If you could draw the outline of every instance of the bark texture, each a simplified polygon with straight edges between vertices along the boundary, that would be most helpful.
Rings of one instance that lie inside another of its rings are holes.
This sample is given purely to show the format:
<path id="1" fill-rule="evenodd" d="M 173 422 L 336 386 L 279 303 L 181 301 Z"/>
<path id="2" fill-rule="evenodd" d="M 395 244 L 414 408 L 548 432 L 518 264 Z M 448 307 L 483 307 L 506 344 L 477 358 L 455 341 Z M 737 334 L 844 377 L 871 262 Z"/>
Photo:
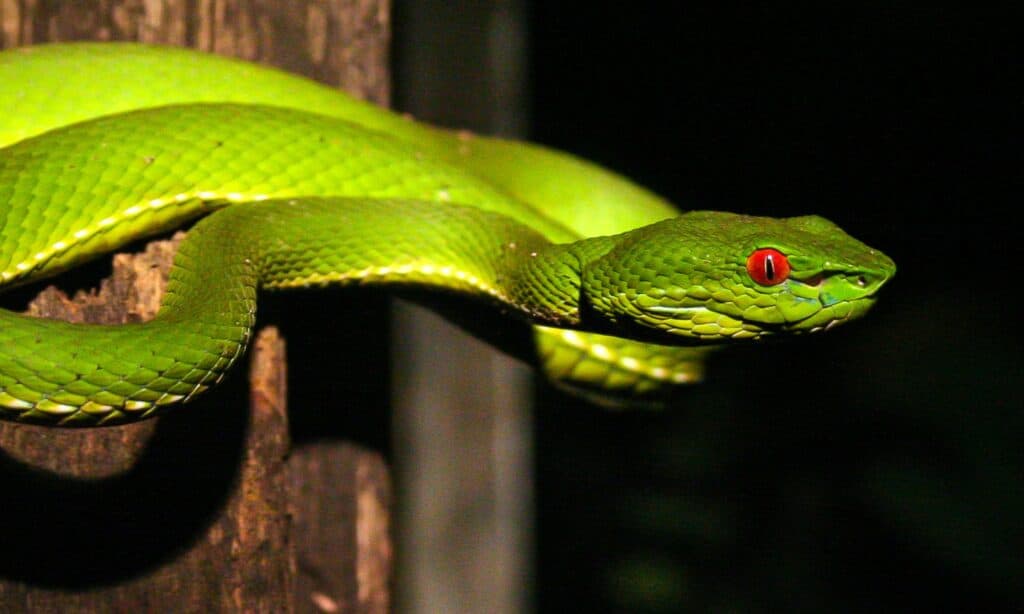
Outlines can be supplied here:
<path id="1" fill-rule="evenodd" d="M 0 482 L 4 523 L 0 536 L 0 611 L 385 612 L 390 604 L 391 544 L 389 532 L 390 479 L 380 453 L 332 436 L 337 427 L 314 443 L 302 428 L 292 444 L 286 398 L 285 344 L 276 327 L 260 331 L 251 351 L 248 380 L 242 364 L 221 387 L 165 417 L 133 425 L 87 431 L 0 424 Z M 106 0 L 78 1 L 0 0 L 0 43 L 5 47 L 61 40 L 131 40 L 188 46 L 276 65 L 346 89 L 383 105 L 388 101 L 387 48 L 389 29 L 387 0 L 313 0 L 290 2 L 227 0 Z M 113 273 L 96 292 L 80 292 L 72 299 L 54 288 L 45 289 L 28 307 L 32 314 L 75 321 L 116 323 L 146 319 L 156 311 L 177 242 L 152 242 L 143 253 L 115 256 Z M 327 414 L 327 407 L 304 407 L 293 411 Z M 380 407 L 358 408 L 344 407 L 355 414 L 380 411 Z"/>

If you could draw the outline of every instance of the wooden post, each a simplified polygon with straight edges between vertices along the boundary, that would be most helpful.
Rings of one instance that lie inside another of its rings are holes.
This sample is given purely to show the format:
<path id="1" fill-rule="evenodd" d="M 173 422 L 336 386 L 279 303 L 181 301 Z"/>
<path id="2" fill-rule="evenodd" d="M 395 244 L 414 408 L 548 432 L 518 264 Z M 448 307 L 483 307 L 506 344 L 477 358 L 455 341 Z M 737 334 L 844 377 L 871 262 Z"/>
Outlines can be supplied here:
<path id="1" fill-rule="evenodd" d="M 380 453 L 335 437 L 345 427 L 317 428 L 323 418 L 304 419 L 307 426 L 290 425 L 285 403 L 284 341 L 274 327 L 260 331 L 251 353 L 247 388 L 243 364 L 224 385 L 193 404 L 154 421 L 86 432 L 3 424 L 0 432 L 0 611 L 385 612 L 390 604 L 389 475 Z M 44 2 L 9 0 L 0 2 L 0 43 L 5 47 L 61 40 L 131 40 L 189 46 L 273 64 L 336 85 L 384 105 L 388 100 L 387 46 L 389 33 L 388 0 L 317 0 L 270 2 L 235 0 L 105 0 Z M 115 257 L 115 271 L 100 293 L 69 298 L 47 289 L 29 308 L 37 315 L 93 322 L 122 322 L 152 316 L 174 250 L 173 242 L 156 242 L 143 254 Z M 382 412 L 384 401 L 370 408 L 292 393 L 293 413 L 315 416 L 370 415 Z M 287 333 L 291 321 L 311 315 L 287 315 L 280 300 L 269 310 Z M 378 419 L 367 438 L 378 446 L 387 438 Z M 301 361 L 324 362 L 324 356 L 297 356 L 292 371 L 307 372 Z M 386 339 L 382 315 L 368 326 Z M 367 397 L 388 386 L 383 380 Z M 333 300 L 322 311 L 340 309 Z"/>
<path id="2" fill-rule="evenodd" d="M 395 435 L 394 476 L 400 487 L 396 516 L 398 549 L 395 604 L 405 614 L 427 614 L 435 612 L 485 612 L 497 614 L 531 611 L 531 566 L 533 534 L 531 385 L 527 368 L 420 306 L 397 302 L 394 320 L 395 332 L 393 426 Z M 403 3 L 402 36 L 395 44 L 402 109 L 425 121 L 487 133 L 523 137 L 526 130 L 524 2 L 520 0 L 415 0 Z M 444 348 L 444 360 L 436 360 L 438 348 Z M 458 445 L 437 445 L 450 440 Z"/>

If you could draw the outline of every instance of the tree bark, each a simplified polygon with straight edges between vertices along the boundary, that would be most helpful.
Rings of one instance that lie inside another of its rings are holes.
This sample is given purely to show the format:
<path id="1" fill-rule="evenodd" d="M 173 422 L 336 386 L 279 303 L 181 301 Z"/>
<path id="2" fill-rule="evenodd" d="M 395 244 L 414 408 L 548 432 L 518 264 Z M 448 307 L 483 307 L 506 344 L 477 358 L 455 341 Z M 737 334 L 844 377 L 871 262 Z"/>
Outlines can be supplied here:
<path id="1" fill-rule="evenodd" d="M 163 418 L 127 426 L 85 431 L 0 424 L 0 487 L 4 528 L 0 533 L 0 611 L 111 611 L 382 612 L 388 610 L 391 549 L 389 530 L 390 483 L 386 466 L 380 453 L 333 437 L 345 426 L 316 430 L 317 420 L 291 426 L 286 408 L 284 341 L 274 327 L 260 331 L 252 348 L 247 391 L 240 369 L 219 388 Z M 336 85 L 381 104 L 388 103 L 387 47 L 389 32 L 387 0 L 332 0 L 284 2 L 229 0 L 121 0 L 67 1 L 1 0 L 0 41 L 4 47 L 61 40 L 128 40 L 183 45 L 272 64 Z M 143 254 L 115 256 L 114 272 L 98 293 L 81 293 L 72 300 L 53 288 L 45 291 L 29 306 L 33 314 L 79 321 L 117 323 L 148 318 L 155 312 L 174 250 L 174 241 L 153 242 Z M 303 405 L 334 405 L 315 393 L 289 395 Z M 345 404 L 345 414 L 361 415 L 381 411 L 380 407 L 353 408 L 359 399 Z M 272 309 L 286 332 L 296 316 L 279 307 Z M 298 412 L 337 416 L 338 409 L 306 406 Z M 384 336 L 382 317 L 358 334 Z M 363 439 L 385 441 L 378 422 Z"/>

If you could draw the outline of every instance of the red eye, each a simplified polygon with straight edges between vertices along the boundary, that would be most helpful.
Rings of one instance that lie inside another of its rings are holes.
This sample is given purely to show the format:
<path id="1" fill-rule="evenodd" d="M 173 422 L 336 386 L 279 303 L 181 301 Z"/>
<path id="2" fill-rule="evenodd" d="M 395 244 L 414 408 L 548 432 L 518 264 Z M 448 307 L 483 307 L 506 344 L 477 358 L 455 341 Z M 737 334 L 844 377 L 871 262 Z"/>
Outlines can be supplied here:
<path id="1" fill-rule="evenodd" d="M 779 284 L 788 278 L 790 271 L 790 266 L 787 257 L 777 250 L 770 248 L 762 248 L 754 251 L 747 259 L 746 268 L 752 280 L 761 285 L 769 286 Z"/>

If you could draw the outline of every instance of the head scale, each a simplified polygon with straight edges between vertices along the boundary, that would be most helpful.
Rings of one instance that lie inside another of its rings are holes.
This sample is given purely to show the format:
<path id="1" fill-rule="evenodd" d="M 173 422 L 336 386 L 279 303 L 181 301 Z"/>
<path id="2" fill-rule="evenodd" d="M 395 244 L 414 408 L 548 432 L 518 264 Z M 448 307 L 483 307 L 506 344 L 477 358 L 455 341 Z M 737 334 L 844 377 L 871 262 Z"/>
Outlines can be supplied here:
<path id="1" fill-rule="evenodd" d="M 876 293 L 895 273 L 895 265 L 887 256 L 854 239 L 823 217 L 809 216 L 779 219 L 716 212 L 693 212 L 621 235 L 608 251 L 582 265 L 582 294 L 588 317 L 600 321 L 594 326 L 637 327 L 637 335 L 663 343 L 721 343 L 726 341 L 822 330 L 864 315 L 874 302 Z"/>

